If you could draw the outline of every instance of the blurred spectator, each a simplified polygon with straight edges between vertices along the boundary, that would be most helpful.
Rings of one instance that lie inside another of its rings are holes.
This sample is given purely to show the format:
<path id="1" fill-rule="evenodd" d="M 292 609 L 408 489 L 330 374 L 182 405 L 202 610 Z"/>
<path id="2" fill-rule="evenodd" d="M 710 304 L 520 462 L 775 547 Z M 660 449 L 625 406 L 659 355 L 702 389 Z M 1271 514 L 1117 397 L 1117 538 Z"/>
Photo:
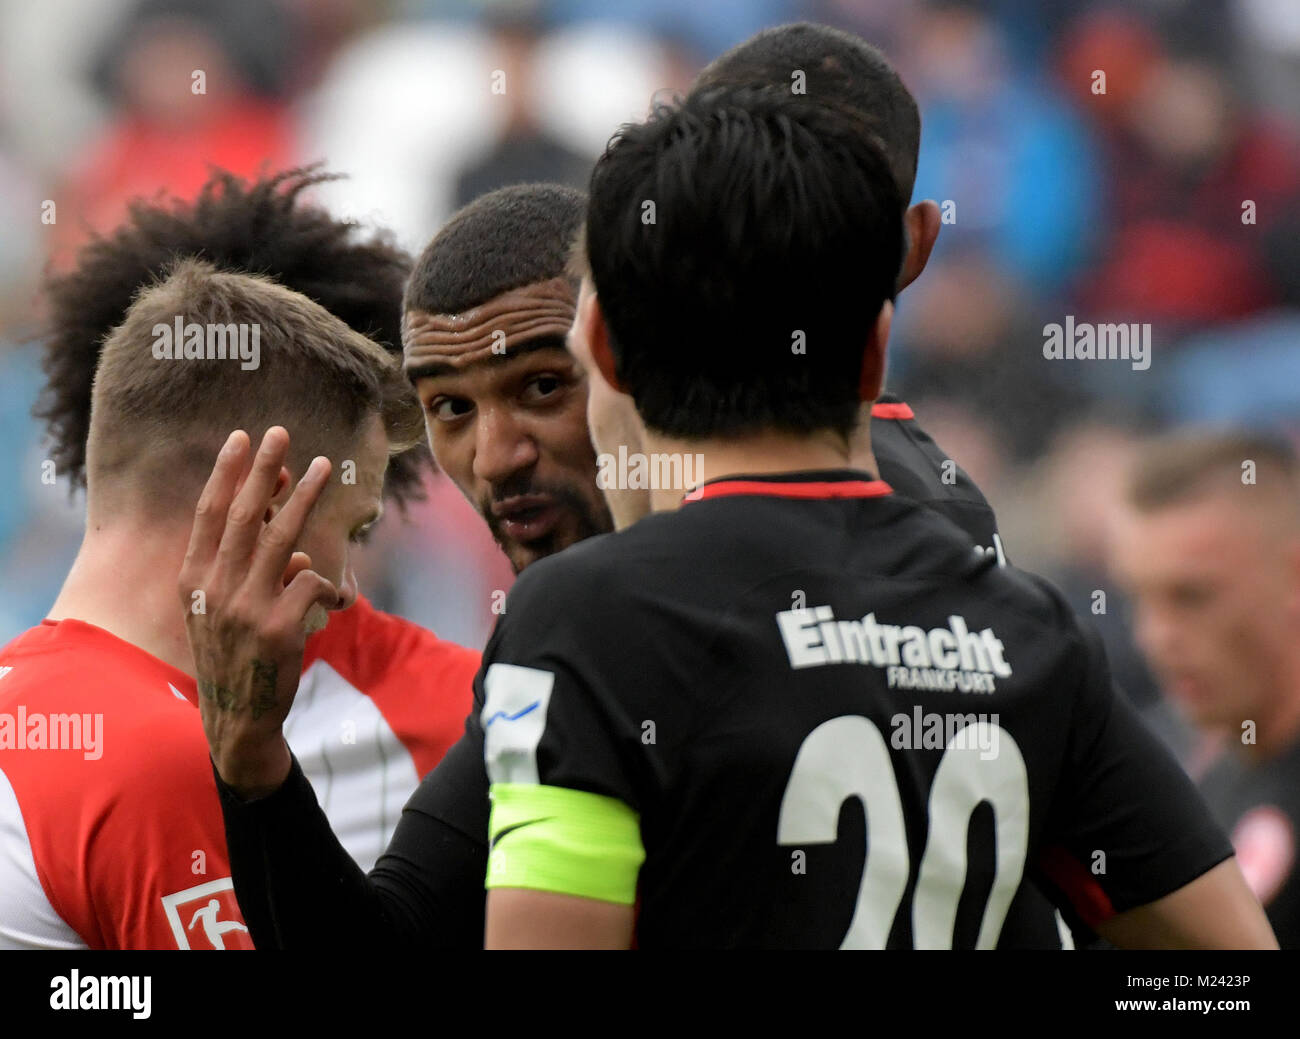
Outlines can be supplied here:
<path id="1" fill-rule="evenodd" d="M 537 16 L 517 14 L 509 16 L 501 15 L 492 23 L 492 41 L 498 63 L 493 73 L 492 97 L 506 108 L 502 136 L 485 155 L 475 159 L 456 177 L 455 206 L 459 209 L 481 195 L 498 188 L 528 182 L 555 182 L 586 190 L 594 158 L 577 154 L 540 125 L 536 111 L 535 58 L 543 27 Z"/>
<path id="2" fill-rule="evenodd" d="M 1128 48 L 1118 51 L 1085 20 L 1066 42 L 1068 76 L 1083 98 L 1086 87 L 1078 78 L 1088 66 L 1105 71 L 1109 55 L 1123 55 L 1105 85 L 1114 83 L 1123 100 L 1097 102 L 1110 182 L 1109 234 L 1103 241 L 1098 268 L 1086 279 L 1081 300 L 1096 320 L 1115 319 L 1160 322 L 1162 343 L 1173 342 L 1195 325 L 1241 318 L 1283 301 L 1283 289 L 1271 233 L 1294 209 L 1300 197 L 1300 156 L 1293 135 L 1250 110 L 1239 96 L 1224 64 L 1201 57 L 1177 57 L 1162 49 L 1146 50 L 1151 42 L 1133 27 Z"/>
<path id="3" fill-rule="evenodd" d="M 978 250 L 948 249 L 942 259 L 935 260 L 901 299 L 896 344 L 891 361 L 891 386 L 918 407 L 920 399 L 939 397 L 959 403 L 992 430 L 1003 465 L 1020 465 L 1036 455 L 1062 422 L 1086 402 L 1082 394 L 1067 380 L 1059 365 L 1043 358 L 1041 328 L 1036 301 L 1026 297 L 1027 287 L 1002 271 L 988 255 Z M 958 456 L 962 465 L 983 486 L 964 456 Z M 954 228 L 944 227 L 939 237 L 939 245 Z M 929 412 L 922 412 L 924 425 L 930 425 Z"/>
<path id="4" fill-rule="evenodd" d="M 139 0 L 106 41 L 94 71 L 97 84 L 114 105 L 114 117 L 97 140 L 74 163 L 62 215 L 56 260 L 66 258 L 87 227 L 102 230 L 119 222 L 130 198 L 162 192 L 187 199 L 195 195 L 216 165 L 244 177 L 293 164 L 296 154 L 291 116 L 283 90 L 295 67 L 292 27 L 275 0 L 248 0 L 212 5 L 199 0 Z"/>
<path id="5" fill-rule="evenodd" d="M 1092 144 L 1088 132 L 1072 110 L 1045 85 L 1014 69 L 1006 52 L 1006 40 L 998 25 L 967 0 L 930 0 L 913 25 L 903 76 L 919 100 L 923 119 L 922 142 L 914 197 L 952 203 L 937 249 L 980 248 L 1003 270 L 1038 294 L 1049 293 L 1066 286 L 1088 255 L 1098 215 L 1098 190 Z"/>
<path id="6" fill-rule="evenodd" d="M 317 90 L 304 103 L 304 153 L 348 174 L 348 180 L 323 187 L 319 198 L 336 213 L 389 226 L 405 246 L 419 249 L 456 208 L 457 179 L 467 167 L 489 153 L 504 131 L 510 97 L 491 94 L 492 74 L 501 67 L 490 38 L 476 23 L 440 22 L 387 24 L 349 43 L 334 59 Z M 571 151 L 587 156 L 587 169 L 621 122 L 643 118 L 654 90 L 670 85 L 674 73 L 656 39 L 626 27 L 590 24 L 550 32 L 529 57 L 536 65 L 527 100 L 542 132 Z"/>
<path id="7" fill-rule="evenodd" d="M 1300 875 L 1296 871 L 1296 833 L 1300 823 L 1300 595 L 1300 462 L 1287 442 L 1245 433 L 1180 433 L 1144 448 L 1137 459 L 1115 530 L 1114 559 L 1117 572 L 1133 592 L 1137 607 L 1137 638 L 1161 682 L 1204 737 L 1206 757 L 1191 766 L 1212 809 L 1231 834 L 1241 869 L 1265 908 L 1282 947 L 1300 947 Z"/>
<path id="8" fill-rule="evenodd" d="M 1108 564 L 1110 522 L 1123 501 L 1123 480 L 1136 446 L 1131 430 L 1099 415 L 1067 428 L 1051 446 L 1043 463 L 1044 492 L 1032 517 L 1054 559 L 1050 567 L 1053 579 L 1081 620 L 1097 629 L 1103 640 L 1114 682 L 1142 714 L 1152 730 L 1184 761 L 1191 749 L 1192 735 L 1188 727 L 1163 698 L 1135 642 L 1132 604 L 1122 588 L 1110 579 Z"/>
<path id="9" fill-rule="evenodd" d="M 1106 134 L 1118 133 L 1164 49 L 1158 34 L 1148 20 L 1130 9 L 1104 8 L 1078 17 L 1068 27 L 1059 42 L 1058 75 L 1063 88 L 1081 112 L 1087 113 Z M 1104 83 L 1098 79 L 1097 73 L 1104 73 Z"/>
<path id="10" fill-rule="evenodd" d="M 280 0 L 295 30 L 295 62 L 287 68 L 284 93 L 294 95 L 303 90 L 316 87 L 335 56 L 349 44 L 391 17 L 395 6 L 394 0 Z"/>

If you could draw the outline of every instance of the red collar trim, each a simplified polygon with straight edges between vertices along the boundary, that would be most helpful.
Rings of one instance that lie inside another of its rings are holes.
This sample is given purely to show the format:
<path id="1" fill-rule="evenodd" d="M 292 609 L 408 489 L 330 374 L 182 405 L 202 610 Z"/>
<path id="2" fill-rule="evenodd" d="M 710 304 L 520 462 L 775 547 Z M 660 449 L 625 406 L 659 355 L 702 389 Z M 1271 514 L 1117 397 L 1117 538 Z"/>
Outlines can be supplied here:
<path id="1" fill-rule="evenodd" d="M 906 402 L 878 402 L 873 404 L 871 412 L 873 418 L 892 420 L 911 420 L 915 418 L 913 410 Z"/>
<path id="2" fill-rule="evenodd" d="M 753 480 L 722 480 L 703 485 L 685 496 L 684 501 L 689 502 L 729 496 L 755 495 L 780 497 L 794 499 L 833 499 L 866 498 L 885 496 L 893 492 L 892 486 L 881 480 L 864 481 L 859 480 L 804 482 L 772 482 Z"/>

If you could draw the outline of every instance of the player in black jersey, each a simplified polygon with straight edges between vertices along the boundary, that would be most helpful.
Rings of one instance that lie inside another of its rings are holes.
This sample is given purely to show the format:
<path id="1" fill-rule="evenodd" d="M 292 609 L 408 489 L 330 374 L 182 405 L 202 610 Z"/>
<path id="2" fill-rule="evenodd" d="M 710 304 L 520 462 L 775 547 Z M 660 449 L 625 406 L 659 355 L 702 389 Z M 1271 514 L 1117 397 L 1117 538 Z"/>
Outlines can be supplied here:
<path id="1" fill-rule="evenodd" d="M 1273 946 L 1266 920 L 1191 785 L 1111 690 L 1103 656 L 1050 585 L 978 557 L 950 525 L 847 463 L 860 404 L 878 395 L 902 245 L 897 189 L 883 156 L 851 117 L 750 92 L 705 92 L 620 133 L 594 172 L 585 238 L 595 291 L 581 303 L 572 339 L 590 374 L 633 396 L 653 452 L 703 454 L 716 477 L 682 501 L 656 490 L 656 515 L 534 565 L 517 582 L 476 681 L 493 802 L 487 928 L 488 946 L 994 947 L 1022 876 L 1032 874 L 1114 942 L 1140 944 Z M 789 329 L 805 329 L 810 352 L 791 356 Z M 637 214 L 644 199 L 656 199 L 657 221 L 643 225 Z"/>

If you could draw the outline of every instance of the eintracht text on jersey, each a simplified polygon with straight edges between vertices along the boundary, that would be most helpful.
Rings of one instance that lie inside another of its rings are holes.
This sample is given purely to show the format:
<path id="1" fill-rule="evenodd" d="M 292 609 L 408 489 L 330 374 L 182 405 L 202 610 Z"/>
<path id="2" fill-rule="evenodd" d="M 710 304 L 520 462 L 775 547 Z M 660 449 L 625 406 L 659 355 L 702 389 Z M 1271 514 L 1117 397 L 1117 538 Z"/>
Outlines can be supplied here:
<path id="1" fill-rule="evenodd" d="M 855 663 L 884 668 L 890 688 L 990 693 L 995 689 L 995 677 L 1007 678 L 1014 672 L 1003 656 L 1005 646 L 990 627 L 973 633 L 962 616 L 950 615 L 948 625 L 927 630 L 918 626 L 879 623 L 872 612 L 857 620 L 837 620 L 829 605 L 778 612 L 776 618 L 792 668 L 796 669 L 842 663 Z"/>

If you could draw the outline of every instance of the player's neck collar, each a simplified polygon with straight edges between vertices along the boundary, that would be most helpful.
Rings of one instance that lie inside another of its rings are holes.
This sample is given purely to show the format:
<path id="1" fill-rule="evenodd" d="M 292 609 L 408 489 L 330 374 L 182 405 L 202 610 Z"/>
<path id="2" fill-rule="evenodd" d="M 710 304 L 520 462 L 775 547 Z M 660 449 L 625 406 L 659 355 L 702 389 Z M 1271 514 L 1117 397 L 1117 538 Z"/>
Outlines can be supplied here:
<path id="1" fill-rule="evenodd" d="M 683 498 L 686 503 L 722 497 L 756 495 L 808 500 L 881 497 L 892 493 L 892 487 L 865 470 L 837 469 L 749 475 L 745 474 L 731 475 L 707 481 Z"/>

